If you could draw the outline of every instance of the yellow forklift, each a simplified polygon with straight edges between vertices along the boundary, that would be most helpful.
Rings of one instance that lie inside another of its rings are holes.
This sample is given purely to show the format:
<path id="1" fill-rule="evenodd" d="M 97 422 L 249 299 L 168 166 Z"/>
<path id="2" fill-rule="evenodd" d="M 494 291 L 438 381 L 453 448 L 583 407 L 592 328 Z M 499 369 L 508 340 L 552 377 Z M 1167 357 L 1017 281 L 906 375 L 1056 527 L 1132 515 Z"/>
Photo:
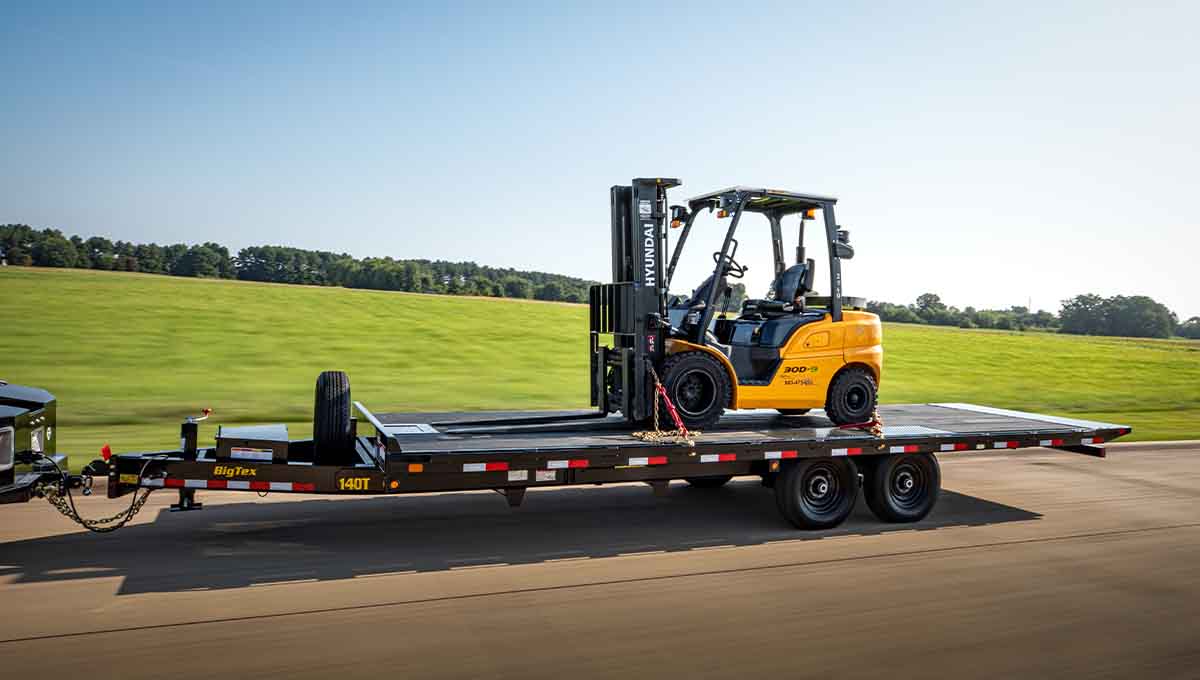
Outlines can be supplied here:
<path id="1" fill-rule="evenodd" d="M 803 416 L 811 409 L 823 408 L 825 417 L 840 427 L 872 421 L 882 369 L 881 325 L 877 316 L 863 310 L 864 299 L 842 296 L 841 261 L 854 256 L 848 233 L 836 224 L 834 198 L 778 190 L 737 186 L 705 194 L 668 208 L 667 190 L 680 185 L 677 179 L 643 178 L 611 189 L 613 283 L 593 286 L 590 292 L 591 400 L 604 413 L 621 412 L 631 423 L 645 423 L 653 416 L 660 385 L 687 428 L 704 429 L 716 423 L 726 409 L 775 409 L 787 416 Z M 743 278 L 747 268 L 738 262 L 738 228 L 749 213 L 763 216 L 771 233 L 774 279 L 765 298 L 745 300 L 736 311 L 731 308 L 731 279 Z M 721 249 L 713 253 L 714 271 L 687 296 L 667 297 L 672 278 L 697 217 L 705 211 L 729 221 Z M 804 236 L 810 221 L 817 222 L 828 249 L 829 296 L 814 294 L 815 262 L 806 256 Z M 800 221 L 794 264 L 786 263 L 782 232 L 784 219 Z M 668 220 L 671 228 L 682 228 L 669 263 L 665 266 Z"/>

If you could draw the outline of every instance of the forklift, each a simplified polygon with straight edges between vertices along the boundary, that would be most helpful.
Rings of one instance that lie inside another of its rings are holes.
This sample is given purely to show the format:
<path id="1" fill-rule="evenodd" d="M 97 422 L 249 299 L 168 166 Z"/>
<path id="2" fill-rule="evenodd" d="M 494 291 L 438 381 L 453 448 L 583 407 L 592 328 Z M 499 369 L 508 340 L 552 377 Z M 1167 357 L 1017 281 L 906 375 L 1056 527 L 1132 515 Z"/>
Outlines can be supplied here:
<path id="1" fill-rule="evenodd" d="M 646 424 L 661 407 L 672 407 L 687 429 L 705 429 L 716 423 L 726 409 L 774 409 L 786 416 L 801 416 L 819 407 L 836 426 L 863 425 L 873 420 L 882 368 L 882 335 L 879 317 L 864 310 L 865 299 L 842 296 L 841 261 L 854 257 L 848 233 L 836 224 L 835 198 L 777 190 L 737 186 L 705 194 L 668 208 L 667 190 L 681 185 L 676 178 L 640 178 L 610 190 L 613 283 L 590 287 L 590 401 L 602 413 L 620 413 L 632 424 Z M 771 234 L 774 280 L 764 299 L 748 299 L 732 314 L 730 279 L 742 279 L 748 268 L 738 262 L 738 230 L 745 216 L 752 213 L 764 217 Z M 715 211 L 718 219 L 729 219 L 721 249 L 713 253 L 714 269 L 688 296 L 668 297 L 674 273 L 699 213 Z M 805 226 L 819 217 L 828 251 L 830 295 L 814 293 L 815 261 L 805 256 Z M 782 223 L 785 218 L 800 220 L 794 265 L 786 263 Z M 668 265 L 666 261 L 668 219 L 671 228 L 682 228 Z"/>

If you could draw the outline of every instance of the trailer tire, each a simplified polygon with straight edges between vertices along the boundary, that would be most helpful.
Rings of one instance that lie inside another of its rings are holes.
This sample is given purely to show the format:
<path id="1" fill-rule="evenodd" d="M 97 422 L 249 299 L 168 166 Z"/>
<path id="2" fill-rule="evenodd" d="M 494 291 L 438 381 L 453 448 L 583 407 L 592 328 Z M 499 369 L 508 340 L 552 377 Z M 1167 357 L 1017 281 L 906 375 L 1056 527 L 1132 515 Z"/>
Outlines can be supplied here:
<path id="1" fill-rule="evenodd" d="M 733 475 L 720 475 L 716 476 L 692 477 L 686 478 L 687 483 L 692 487 L 702 489 L 710 489 L 719 488 L 731 481 Z"/>
<path id="2" fill-rule="evenodd" d="M 351 395 L 348 375 L 341 371 L 325 371 L 320 374 L 316 383 L 313 427 L 315 452 L 320 461 L 339 461 L 353 450 L 351 427 Z"/>
<path id="3" fill-rule="evenodd" d="M 777 507 L 782 515 L 797 528 L 818 530 L 832 528 L 841 524 L 853 510 L 858 496 L 858 482 L 857 471 L 853 462 L 846 458 L 823 457 L 802 460 L 785 468 L 775 482 L 774 489 Z"/>
<path id="4" fill-rule="evenodd" d="M 716 423 L 732 401 L 732 382 L 724 366 L 713 357 L 702 351 L 688 351 L 672 355 L 664 361 L 661 373 L 662 384 L 685 425 L 690 429 L 703 430 Z M 673 427 L 664 404 L 660 404 L 659 422 L 661 426 Z"/>
<path id="5" fill-rule="evenodd" d="M 844 425 L 864 423 L 870 420 L 877 404 L 877 383 L 869 370 L 859 366 L 853 366 L 842 371 L 835 376 L 828 390 L 825 411 L 828 418 L 837 425 Z"/>
<path id="6" fill-rule="evenodd" d="M 882 521 L 892 523 L 907 523 L 916 522 L 927 516 L 936 503 L 940 490 L 940 467 L 934 455 L 928 453 L 883 455 L 864 468 L 864 496 L 873 514 Z"/>

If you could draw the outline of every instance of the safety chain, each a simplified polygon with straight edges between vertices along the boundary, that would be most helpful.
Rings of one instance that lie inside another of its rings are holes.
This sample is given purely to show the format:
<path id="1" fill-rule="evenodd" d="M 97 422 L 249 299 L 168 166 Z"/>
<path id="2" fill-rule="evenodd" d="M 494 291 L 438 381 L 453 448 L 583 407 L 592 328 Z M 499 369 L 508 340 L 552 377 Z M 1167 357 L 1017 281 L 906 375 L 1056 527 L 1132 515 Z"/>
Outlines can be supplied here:
<path id="1" fill-rule="evenodd" d="M 695 447 L 695 438 L 699 437 L 702 433 L 698 431 L 691 431 L 687 429 L 674 406 L 671 402 L 652 364 L 647 362 L 647 367 L 655 383 L 655 397 L 653 401 L 653 430 L 632 432 L 632 436 L 637 439 L 652 443 L 665 443 L 686 444 L 691 447 Z M 660 430 L 659 405 L 660 398 L 666 405 L 669 413 L 677 428 L 667 431 Z"/>
<path id="2" fill-rule="evenodd" d="M 876 406 L 872 413 L 870 420 L 863 423 L 844 425 L 837 429 L 854 429 L 866 431 L 876 438 L 882 438 L 884 424 Z"/>
<path id="3" fill-rule="evenodd" d="M 61 485 L 55 484 L 44 484 L 39 487 L 38 492 L 42 496 L 63 515 L 76 522 L 90 531 L 98 533 L 106 533 L 115 531 L 129 522 L 144 506 L 153 490 L 149 488 L 143 489 L 138 497 L 136 497 L 129 507 L 111 516 L 97 519 L 87 519 L 80 516 L 76 510 L 72 500 L 60 492 Z"/>

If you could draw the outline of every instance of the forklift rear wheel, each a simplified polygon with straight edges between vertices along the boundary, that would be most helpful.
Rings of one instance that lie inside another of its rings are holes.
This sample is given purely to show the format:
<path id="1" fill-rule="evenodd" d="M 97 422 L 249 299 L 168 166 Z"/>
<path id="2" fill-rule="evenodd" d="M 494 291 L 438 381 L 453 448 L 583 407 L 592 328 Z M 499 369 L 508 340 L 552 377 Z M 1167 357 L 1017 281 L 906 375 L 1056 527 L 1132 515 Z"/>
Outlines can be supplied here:
<path id="1" fill-rule="evenodd" d="M 703 489 L 709 489 L 722 487 L 732 479 L 732 475 L 722 475 L 718 476 L 694 477 L 686 478 L 687 483 L 693 487 Z"/>
<path id="2" fill-rule="evenodd" d="M 723 365 L 705 352 L 691 351 L 671 355 L 663 364 L 661 380 L 667 393 L 684 423 L 690 429 L 705 429 L 718 421 L 724 410 L 730 403 L 732 395 L 732 386 L 730 378 Z M 660 424 L 671 425 L 664 409 L 660 403 Z"/>
<path id="3" fill-rule="evenodd" d="M 864 469 L 864 493 L 868 506 L 876 517 L 882 521 L 894 523 L 908 523 L 920 521 L 930 512 L 936 503 L 940 489 L 940 466 L 932 453 L 881 455 Z"/>
<path id="4" fill-rule="evenodd" d="M 853 367 L 842 371 L 834 379 L 828 390 L 825 410 L 828 418 L 837 425 L 844 425 L 864 423 L 870 420 L 877 404 L 877 385 L 870 371 L 861 367 Z"/>
<path id="5" fill-rule="evenodd" d="M 330 460 L 339 458 L 352 449 L 351 418 L 351 396 L 349 379 L 346 373 L 339 371 L 325 371 L 320 374 L 316 383 L 313 430 L 315 451 L 322 459 Z"/>
<path id="6" fill-rule="evenodd" d="M 852 513 L 858 494 L 857 471 L 853 462 L 846 458 L 815 458 L 798 462 L 786 468 L 775 482 L 774 488 L 777 506 L 781 514 L 798 529 L 828 529 L 839 525 Z"/>

